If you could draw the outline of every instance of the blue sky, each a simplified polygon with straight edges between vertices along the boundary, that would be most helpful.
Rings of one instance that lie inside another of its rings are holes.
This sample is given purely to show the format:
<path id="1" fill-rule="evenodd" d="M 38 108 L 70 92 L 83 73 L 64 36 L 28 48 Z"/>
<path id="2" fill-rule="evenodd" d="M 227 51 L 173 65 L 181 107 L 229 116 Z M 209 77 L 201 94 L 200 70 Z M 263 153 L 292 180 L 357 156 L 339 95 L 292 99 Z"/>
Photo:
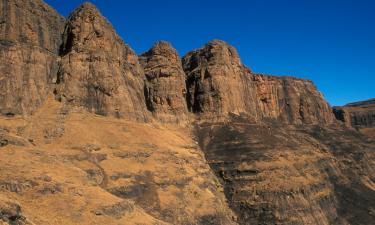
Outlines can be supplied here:
<path id="1" fill-rule="evenodd" d="M 183 0 L 91 0 L 109 20 L 123 39 L 139 54 L 145 51 L 152 46 L 154 42 L 161 40 L 167 40 L 175 47 L 182 56 L 190 50 L 200 47 L 210 40 L 215 39 L 221 39 L 226 41 L 237 48 L 244 63 L 256 72 L 278 75 L 288 75 L 310 79 L 315 83 L 331 105 L 342 105 L 346 103 L 375 97 L 375 0 L 191 0 L 187 1 Z M 77 0 L 44 0 L 63 15 L 68 16 L 70 12 L 85 1 Z"/>

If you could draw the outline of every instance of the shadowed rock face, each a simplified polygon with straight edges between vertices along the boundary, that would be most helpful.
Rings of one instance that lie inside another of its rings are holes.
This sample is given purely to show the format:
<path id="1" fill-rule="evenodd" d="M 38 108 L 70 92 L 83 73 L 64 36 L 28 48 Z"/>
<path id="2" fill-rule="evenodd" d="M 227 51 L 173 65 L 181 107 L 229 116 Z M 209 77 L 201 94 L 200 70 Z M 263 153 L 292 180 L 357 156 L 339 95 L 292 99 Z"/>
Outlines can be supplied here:
<path id="1" fill-rule="evenodd" d="M 175 49 L 167 42 L 162 41 L 157 43 L 148 51 L 142 54 L 140 58 L 140 61 L 144 69 L 147 80 L 145 87 L 145 97 L 149 110 L 152 111 L 156 118 L 165 122 L 181 121 L 185 120 L 188 112 L 186 102 L 185 74 L 182 68 L 181 60 Z"/>
<path id="2" fill-rule="evenodd" d="M 250 70 L 241 64 L 237 51 L 231 46 L 222 41 L 214 40 L 202 48 L 188 53 L 183 59 L 183 66 L 187 76 L 187 103 L 190 111 L 203 114 L 214 114 L 225 115 L 229 113 L 241 114 L 242 113 L 249 115 L 255 121 L 261 121 L 265 119 L 274 119 L 292 124 L 311 123 L 317 124 L 322 123 L 326 124 L 334 121 L 334 117 L 328 104 L 323 98 L 311 81 L 289 77 L 278 77 L 252 73 Z"/>
<path id="3" fill-rule="evenodd" d="M 298 126 L 288 126 L 272 123 L 262 124 L 254 124 L 243 117 L 232 117 L 229 121 L 222 123 L 202 123 L 197 126 L 197 134 L 201 148 L 205 153 L 206 159 L 223 183 L 228 201 L 238 216 L 239 224 L 332 224 L 372 224 L 375 219 L 375 215 L 372 213 L 375 202 L 375 198 L 373 182 L 374 178 L 374 152 L 375 142 L 366 138 L 358 132 L 341 127 L 315 126 L 308 125 Z"/>
<path id="4" fill-rule="evenodd" d="M 56 61 L 61 40 L 65 20 L 57 12 L 41 1 L 37 0 L 33 1 L 25 0 L 4 0 L 0 2 L 0 105 L 0 113 L 4 115 L 26 115 L 30 114 L 42 104 L 45 98 L 50 92 L 53 78 L 57 71 Z"/>
<path id="5" fill-rule="evenodd" d="M 143 73 L 138 62 L 138 57 L 120 38 L 115 32 L 110 24 L 99 12 L 96 7 L 89 3 L 85 3 L 71 14 L 65 28 L 63 45 L 61 49 L 62 56 L 57 81 L 57 87 L 55 92 L 58 99 L 68 104 L 76 106 L 82 106 L 86 108 L 91 112 L 102 115 L 107 115 L 141 121 L 147 120 L 147 111 L 143 91 Z"/>
<path id="6" fill-rule="evenodd" d="M 374 127 L 375 125 L 375 99 L 370 99 L 370 100 L 352 103 L 350 103 L 342 107 L 334 107 L 334 112 L 337 119 L 343 122 L 348 126 L 359 127 L 359 128 L 370 127 Z"/>
<path id="7" fill-rule="evenodd" d="M 22 213 L 22 211 L 21 207 L 18 202 L 11 200 L 10 200 L 5 196 L 0 195 L 0 224 L 4 224 L 4 225 L 8 224 L 13 225 L 31 225 L 33 224 L 29 221 L 27 219 Z"/>

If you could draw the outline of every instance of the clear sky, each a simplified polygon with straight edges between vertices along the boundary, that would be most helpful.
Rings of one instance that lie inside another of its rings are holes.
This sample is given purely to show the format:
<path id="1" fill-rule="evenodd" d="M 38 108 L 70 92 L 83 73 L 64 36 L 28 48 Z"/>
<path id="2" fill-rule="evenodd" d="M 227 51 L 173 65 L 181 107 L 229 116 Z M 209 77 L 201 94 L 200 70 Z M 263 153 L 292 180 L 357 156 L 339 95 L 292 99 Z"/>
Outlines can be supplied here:
<path id="1" fill-rule="evenodd" d="M 139 54 L 145 51 L 152 46 L 154 42 L 161 40 L 167 40 L 176 48 L 181 56 L 191 50 L 202 46 L 211 39 L 222 39 L 237 48 L 244 63 L 256 72 L 278 75 L 288 75 L 310 79 L 315 83 L 331 105 L 342 105 L 346 103 L 375 97 L 375 0 L 91 0 L 109 20 L 123 39 Z M 63 15 L 68 16 L 70 12 L 84 1 L 80 0 L 44 0 Z"/>

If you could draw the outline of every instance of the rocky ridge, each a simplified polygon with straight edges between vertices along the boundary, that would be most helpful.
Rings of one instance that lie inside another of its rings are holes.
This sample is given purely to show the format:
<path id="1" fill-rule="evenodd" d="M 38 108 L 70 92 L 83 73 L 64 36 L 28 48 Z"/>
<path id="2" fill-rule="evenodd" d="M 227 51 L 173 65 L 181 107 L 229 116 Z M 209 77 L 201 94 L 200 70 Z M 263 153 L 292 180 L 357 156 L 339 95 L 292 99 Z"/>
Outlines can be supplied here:
<path id="1" fill-rule="evenodd" d="M 330 123 L 334 122 L 334 117 L 328 104 L 310 81 L 289 77 L 280 77 L 256 74 L 243 65 L 235 48 L 220 40 L 213 40 L 202 48 L 190 52 L 181 59 L 169 43 L 160 42 L 139 57 L 120 38 L 109 23 L 91 3 L 85 3 L 74 11 L 67 20 L 63 28 L 64 20 L 39 0 L 37 6 L 28 2 L 22 10 L 27 12 L 40 8 L 49 14 L 42 17 L 52 18 L 50 24 L 39 23 L 41 27 L 32 30 L 46 30 L 45 35 L 41 33 L 35 38 L 30 34 L 29 39 L 16 36 L 11 31 L 3 30 L 8 36 L 3 39 L 12 42 L 20 40 L 47 50 L 52 58 L 47 59 L 45 71 L 40 73 L 17 67 L 28 63 L 4 64 L 4 74 L 11 70 L 19 70 L 18 76 L 8 76 L 2 80 L 4 92 L 1 110 L 6 114 L 32 114 L 52 90 L 57 100 L 62 101 L 69 107 L 74 106 L 82 107 L 93 113 L 139 121 L 148 121 L 152 113 L 155 119 L 164 122 L 177 122 L 186 121 L 195 114 L 201 117 L 226 117 L 230 113 L 250 115 L 257 122 L 267 119 L 273 119 L 291 124 Z M 43 76 L 43 78 L 30 79 L 31 85 L 21 85 L 28 76 L 25 72 L 35 75 Z M 17 28 L 26 32 L 30 24 L 38 24 L 31 19 L 26 28 Z M 18 79 L 19 86 L 14 86 L 12 79 Z M 14 10 L 10 7 L 4 15 L 6 16 Z M 39 21 L 38 14 L 29 15 Z M 32 66 L 31 70 L 44 68 L 37 66 Z M 7 61 L 11 57 L 3 55 Z M 22 25 L 23 21 L 13 22 Z M 17 95 L 10 95 L 13 91 Z M 28 15 L 22 16 L 28 19 Z M 44 82 L 35 84 L 32 82 Z"/>
<path id="2" fill-rule="evenodd" d="M 1 0 L 0 43 L 1 49 L 0 80 L 0 172 L 0 200 L 0 224 L 54 224 L 138 224 L 232 224 L 364 224 L 375 222 L 374 141 L 350 126 L 371 126 L 373 101 L 332 109 L 311 81 L 290 77 L 280 77 L 255 73 L 242 64 L 236 49 L 223 41 L 214 40 L 180 58 L 175 49 L 167 42 L 158 42 L 148 51 L 139 56 L 118 36 L 110 24 L 90 2 L 78 7 L 66 20 L 41 1 Z"/>
<path id="3" fill-rule="evenodd" d="M 319 123 L 328 124 L 334 122 L 334 118 L 330 107 L 323 97 L 317 90 L 311 81 L 304 80 L 290 77 L 277 77 L 254 73 L 241 63 L 239 56 L 235 48 L 222 41 L 214 40 L 206 45 L 202 48 L 188 53 L 183 59 L 183 64 L 187 77 L 187 98 L 189 110 L 196 113 L 225 115 L 229 113 L 242 114 L 246 114 L 252 117 L 254 121 L 258 122 L 267 119 L 273 119 L 281 122 L 293 124 L 312 123 Z"/>
<path id="4" fill-rule="evenodd" d="M 375 125 L 375 99 L 370 99 L 370 100 L 352 103 L 350 103 L 342 107 L 334 107 L 334 112 L 337 119 L 343 122 L 348 126 L 351 126 L 359 128 L 370 127 L 374 127 Z"/>

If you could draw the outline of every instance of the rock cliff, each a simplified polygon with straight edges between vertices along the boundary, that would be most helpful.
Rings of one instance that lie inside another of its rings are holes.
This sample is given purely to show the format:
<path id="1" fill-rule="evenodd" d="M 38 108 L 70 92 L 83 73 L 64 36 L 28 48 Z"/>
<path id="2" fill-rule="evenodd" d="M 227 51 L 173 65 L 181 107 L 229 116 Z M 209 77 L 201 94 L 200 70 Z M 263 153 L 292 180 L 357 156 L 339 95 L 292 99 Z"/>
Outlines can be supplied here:
<path id="1" fill-rule="evenodd" d="M 57 70 L 56 60 L 57 60 L 65 19 L 54 10 L 43 2 L 38 0 L 31 1 L 27 0 L 5 0 L 0 2 L 0 90 L 0 114 L 9 116 L 16 115 L 29 115 L 42 105 L 47 95 L 51 92 L 52 82 Z"/>
<path id="2" fill-rule="evenodd" d="M 352 103 L 350 103 L 342 107 L 334 107 L 334 112 L 337 119 L 343 122 L 348 126 L 359 127 L 359 128 L 368 127 L 375 127 L 375 99 L 370 99 L 370 100 Z"/>
<path id="3" fill-rule="evenodd" d="M 40 0 L 2 0 L 0 6 L 0 225 L 35 224 L 42 225 L 75 224 L 220 225 L 278 224 L 283 225 L 369 225 L 375 222 L 375 131 L 370 129 L 374 124 L 374 100 L 350 104 L 332 109 L 311 81 L 292 77 L 282 77 L 255 73 L 242 64 L 236 49 L 223 41 L 216 40 L 188 53 L 181 59 L 175 49 L 167 42 L 158 42 L 150 50 L 138 56 L 122 40 L 94 5 L 86 3 L 77 8 L 66 20 Z"/>
<path id="4" fill-rule="evenodd" d="M 274 119 L 284 123 L 298 124 L 305 123 L 331 123 L 334 119 L 329 106 L 310 81 L 287 77 L 278 77 L 256 74 L 243 65 L 235 48 L 222 41 L 214 40 L 202 48 L 188 53 L 181 61 L 175 49 L 165 42 L 161 42 L 139 57 L 120 38 L 109 23 L 91 3 L 85 3 L 70 15 L 64 27 L 64 19 L 41 1 L 23 3 L 19 0 L 15 1 L 3 1 L 4 23 L 2 23 L 2 56 L 5 62 L 2 66 L 3 76 L 1 83 L 2 93 L 1 110 L 2 114 L 30 114 L 41 105 L 55 83 L 54 94 L 59 101 L 63 101 L 66 105 L 82 107 L 93 113 L 141 121 L 150 120 L 149 110 L 156 119 L 163 122 L 177 122 L 186 121 L 190 112 L 197 114 L 201 117 L 222 116 L 226 117 L 230 113 L 251 115 L 255 122 L 266 119 Z M 16 76 L 11 76 L 11 71 L 15 71 Z"/>
<path id="5" fill-rule="evenodd" d="M 150 111 L 154 113 L 155 117 L 160 120 L 165 122 L 182 121 L 186 120 L 188 112 L 186 102 L 185 74 L 182 68 L 181 60 L 176 50 L 167 42 L 162 41 L 157 43 L 148 51 L 142 54 L 140 58 L 141 63 L 144 69 L 147 80 L 145 87 L 145 94 L 146 102 Z"/>
<path id="6" fill-rule="evenodd" d="M 110 24 L 99 12 L 95 6 L 89 3 L 85 3 L 73 12 L 69 17 L 65 27 L 63 44 L 61 48 L 61 52 L 62 56 L 56 82 L 57 86 L 55 92 L 57 99 L 74 106 L 83 106 L 91 112 L 102 115 L 107 115 L 134 120 L 146 121 L 148 114 L 143 93 L 144 74 L 139 64 L 137 56 L 129 46 L 127 46 L 115 32 Z"/>
<path id="7" fill-rule="evenodd" d="M 288 77 L 278 77 L 259 74 L 254 73 L 242 64 L 235 48 L 222 41 L 214 40 L 206 45 L 202 48 L 188 53 L 183 59 L 183 65 L 187 78 L 187 103 L 190 111 L 202 114 L 214 114 L 225 115 L 229 113 L 239 114 L 243 113 L 252 117 L 254 121 L 261 121 L 265 119 L 273 119 L 281 122 L 293 124 L 312 123 L 317 124 L 322 123 L 326 124 L 334 122 L 334 118 L 330 107 L 321 94 L 316 88 L 311 81 Z"/>
<path id="8" fill-rule="evenodd" d="M 214 40 L 202 48 L 188 53 L 183 59 L 183 67 L 186 73 L 187 97 L 187 101 L 188 107 L 191 112 L 205 114 L 203 113 L 226 114 L 230 112 L 236 113 L 246 112 L 246 98 L 243 86 L 242 79 L 245 73 L 245 69 L 242 65 L 236 50 L 222 41 Z"/>

